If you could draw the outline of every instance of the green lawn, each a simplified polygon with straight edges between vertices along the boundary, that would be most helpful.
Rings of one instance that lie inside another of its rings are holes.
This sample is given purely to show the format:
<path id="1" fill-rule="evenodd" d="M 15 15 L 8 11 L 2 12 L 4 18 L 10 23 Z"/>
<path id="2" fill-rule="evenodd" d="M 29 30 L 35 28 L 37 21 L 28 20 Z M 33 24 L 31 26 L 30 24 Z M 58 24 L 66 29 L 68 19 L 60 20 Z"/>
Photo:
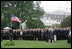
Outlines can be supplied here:
<path id="1" fill-rule="evenodd" d="M 67 40 L 63 40 L 55 41 L 54 43 L 50 43 L 45 41 L 36 41 L 24 40 L 14 40 L 14 43 L 16 44 L 12 45 L 8 46 L 9 45 L 3 45 L 8 42 L 10 41 L 8 40 L 3 40 L 1 43 L 1 48 L 71 48 L 71 45 L 67 43 Z"/>

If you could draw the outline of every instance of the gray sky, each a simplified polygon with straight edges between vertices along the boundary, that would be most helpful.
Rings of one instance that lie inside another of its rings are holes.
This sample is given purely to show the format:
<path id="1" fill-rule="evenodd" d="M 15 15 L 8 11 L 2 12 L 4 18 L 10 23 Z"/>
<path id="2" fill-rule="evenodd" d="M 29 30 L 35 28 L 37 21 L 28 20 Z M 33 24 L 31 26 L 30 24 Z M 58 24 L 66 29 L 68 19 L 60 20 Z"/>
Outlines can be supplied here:
<path id="1" fill-rule="evenodd" d="M 71 1 L 42 1 L 40 5 L 40 7 L 41 7 L 47 12 L 51 12 L 56 10 L 60 10 L 69 11 L 71 10 Z"/>

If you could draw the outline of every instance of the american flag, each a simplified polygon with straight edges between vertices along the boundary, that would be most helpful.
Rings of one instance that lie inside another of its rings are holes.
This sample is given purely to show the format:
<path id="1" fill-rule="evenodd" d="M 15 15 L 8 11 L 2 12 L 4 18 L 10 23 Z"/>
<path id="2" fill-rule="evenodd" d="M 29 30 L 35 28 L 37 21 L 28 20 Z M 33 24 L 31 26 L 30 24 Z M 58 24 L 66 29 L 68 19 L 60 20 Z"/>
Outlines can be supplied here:
<path id="1" fill-rule="evenodd" d="M 20 23 L 21 21 L 17 18 L 19 17 L 14 16 L 16 15 L 11 14 L 11 21 L 15 21 Z"/>

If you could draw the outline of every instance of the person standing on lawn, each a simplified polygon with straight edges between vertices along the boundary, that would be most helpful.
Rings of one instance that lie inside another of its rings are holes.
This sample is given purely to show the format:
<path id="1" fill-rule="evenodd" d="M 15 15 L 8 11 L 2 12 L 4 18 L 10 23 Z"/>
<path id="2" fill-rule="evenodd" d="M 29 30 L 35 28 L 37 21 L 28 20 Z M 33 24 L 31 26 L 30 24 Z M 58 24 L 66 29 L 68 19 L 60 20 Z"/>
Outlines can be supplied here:
<path id="1" fill-rule="evenodd" d="M 2 29 L 1 32 L 1 40 L 2 42 L 3 31 Z"/>
<path id="2" fill-rule="evenodd" d="M 49 31 L 49 41 L 52 43 L 54 39 L 54 35 L 53 28 L 50 28 Z"/>
<path id="3" fill-rule="evenodd" d="M 9 30 L 9 38 L 12 43 L 13 41 L 13 30 Z"/>
<path id="4" fill-rule="evenodd" d="M 71 43 L 71 32 L 70 30 L 68 37 L 68 43 Z"/>

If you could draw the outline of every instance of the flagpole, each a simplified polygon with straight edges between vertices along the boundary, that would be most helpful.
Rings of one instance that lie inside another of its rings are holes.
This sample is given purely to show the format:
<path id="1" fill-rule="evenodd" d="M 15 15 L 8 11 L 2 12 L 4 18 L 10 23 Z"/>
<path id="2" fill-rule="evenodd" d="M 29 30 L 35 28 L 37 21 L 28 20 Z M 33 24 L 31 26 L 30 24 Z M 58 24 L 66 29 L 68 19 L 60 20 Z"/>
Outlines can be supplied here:
<path id="1" fill-rule="evenodd" d="M 12 20 L 11 22 L 11 29 L 12 27 Z"/>
<path id="2" fill-rule="evenodd" d="M 12 19 L 11 21 L 11 30 L 12 28 Z M 11 15 L 12 17 L 12 14 Z"/>

